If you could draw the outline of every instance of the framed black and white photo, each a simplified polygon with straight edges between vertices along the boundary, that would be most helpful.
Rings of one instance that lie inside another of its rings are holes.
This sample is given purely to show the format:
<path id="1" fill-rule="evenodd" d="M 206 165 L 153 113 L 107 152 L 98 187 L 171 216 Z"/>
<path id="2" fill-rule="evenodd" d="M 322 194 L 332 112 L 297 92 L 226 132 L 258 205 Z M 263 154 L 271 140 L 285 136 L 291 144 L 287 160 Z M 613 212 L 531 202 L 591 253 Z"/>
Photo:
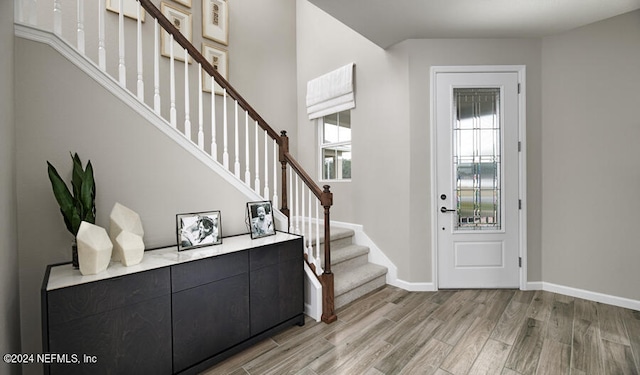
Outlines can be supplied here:
<path id="1" fill-rule="evenodd" d="M 163 2 L 161 4 L 161 12 L 180 32 L 189 42 L 192 42 L 192 16 L 190 13 Z M 167 31 L 163 30 L 161 32 L 161 52 L 162 56 L 169 57 L 171 56 L 171 36 Z M 173 54 L 175 60 L 186 61 L 185 50 L 175 39 L 173 42 Z"/>
<path id="2" fill-rule="evenodd" d="M 228 6 L 226 0 L 202 0 L 202 23 L 203 37 L 213 40 L 224 45 L 228 45 Z"/>
<path id="3" fill-rule="evenodd" d="M 275 235 L 275 223 L 273 217 L 272 205 L 270 201 L 260 201 L 258 202 L 251 202 L 247 203 L 247 209 L 249 220 L 251 238 L 254 239 L 268 236 Z"/>
<path id="4" fill-rule="evenodd" d="M 208 212 L 188 213 L 176 215 L 177 235 L 178 251 L 181 251 L 206 246 L 217 245 L 222 243 L 221 217 L 220 211 L 210 211 Z"/>
<path id="5" fill-rule="evenodd" d="M 220 73 L 225 80 L 228 80 L 228 56 L 226 50 L 202 43 L 202 54 L 205 59 L 210 62 L 216 71 Z M 212 91 L 211 85 L 212 87 L 211 77 L 209 74 L 203 73 L 203 91 L 208 92 Z M 221 95 L 223 94 L 223 90 L 217 82 L 214 82 L 215 90 L 215 94 Z"/>

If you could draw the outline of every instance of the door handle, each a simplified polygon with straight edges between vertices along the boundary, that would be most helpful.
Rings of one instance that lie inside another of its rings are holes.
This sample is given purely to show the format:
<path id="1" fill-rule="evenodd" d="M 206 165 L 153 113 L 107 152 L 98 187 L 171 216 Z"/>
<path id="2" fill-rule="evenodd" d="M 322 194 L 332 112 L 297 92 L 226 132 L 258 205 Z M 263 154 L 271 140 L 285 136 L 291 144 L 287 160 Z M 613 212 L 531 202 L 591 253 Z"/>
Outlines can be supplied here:
<path id="1" fill-rule="evenodd" d="M 440 208 L 440 211 L 443 213 L 451 212 L 455 212 L 458 210 L 454 209 L 448 209 L 444 206 Z"/>

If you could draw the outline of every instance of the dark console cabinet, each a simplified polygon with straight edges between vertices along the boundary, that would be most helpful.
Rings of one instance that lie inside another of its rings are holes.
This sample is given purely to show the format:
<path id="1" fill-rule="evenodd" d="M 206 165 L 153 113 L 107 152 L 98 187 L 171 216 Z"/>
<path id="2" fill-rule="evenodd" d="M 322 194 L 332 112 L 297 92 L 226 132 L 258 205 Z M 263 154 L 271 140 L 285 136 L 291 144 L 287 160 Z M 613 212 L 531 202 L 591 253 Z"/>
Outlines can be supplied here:
<path id="1" fill-rule="evenodd" d="M 139 374 L 144 373 L 171 374 L 171 316 L 169 270 L 165 268 L 49 291 L 44 302 L 48 309 L 48 342 L 44 343 L 43 352 L 70 355 L 63 361 L 73 363 L 53 363 L 50 367 L 50 374 Z M 98 363 L 85 363 L 84 355 L 94 356 Z"/>
<path id="2" fill-rule="evenodd" d="M 143 261 L 154 265 L 139 272 L 130 272 L 119 265 L 111 265 L 124 275 L 102 278 L 77 276 L 78 283 L 48 288 L 49 279 L 61 280 L 78 271 L 56 269 L 68 265 L 48 266 L 42 293 L 43 327 L 43 351 L 47 353 L 78 354 L 78 363 L 45 365 L 45 374 L 153 374 L 196 373 L 291 325 L 304 323 L 303 268 L 303 246 L 301 237 L 278 233 L 278 240 L 252 241 L 241 237 L 229 239 L 231 251 L 221 253 L 219 245 L 209 256 L 204 249 L 190 258 L 188 252 L 179 253 L 164 249 L 147 252 Z M 84 363 L 84 354 L 96 357 L 98 363 Z"/>

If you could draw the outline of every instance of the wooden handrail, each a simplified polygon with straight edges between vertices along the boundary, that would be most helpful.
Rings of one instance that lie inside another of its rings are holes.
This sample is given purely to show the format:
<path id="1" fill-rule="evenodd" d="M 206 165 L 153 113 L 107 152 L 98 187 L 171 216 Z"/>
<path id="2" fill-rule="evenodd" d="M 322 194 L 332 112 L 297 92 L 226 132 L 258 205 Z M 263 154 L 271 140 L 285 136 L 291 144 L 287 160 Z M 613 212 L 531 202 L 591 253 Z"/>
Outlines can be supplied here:
<path id="1" fill-rule="evenodd" d="M 138 0 L 144 9 L 153 17 L 158 20 L 163 29 L 173 35 L 174 40 L 181 46 L 186 49 L 191 57 L 202 66 L 202 67 L 210 76 L 214 77 L 215 81 L 227 90 L 227 94 L 237 101 L 243 109 L 245 109 L 253 119 L 257 121 L 260 127 L 268 133 L 270 137 L 280 144 L 280 138 L 278 134 L 249 104 L 233 87 L 206 59 L 166 17 L 162 13 L 150 0 Z"/>
<path id="2" fill-rule="evenodd" d="M 288 163 L 304 183 L 320 202 L 324 209 L 324 268 L 323 273 L 319 278 L 323 287 L 323 303 L 322 322 L 331 323 L 337 320 L 334 309 L 334 276 L 331 270 L 330 241 L 330 209 L 333 204 L 333 196 L 328 185 L 324 185 L 322 190 L 302 167 L 298 161 L 289 153 L 289 141 L 284 131 L 279 135 L 212 65 L 161 12 L 150 0 L 138 0 L 141 6 L 155 19 L 164 30 L 172 35 L 174 40 L 182 47 L 187 50 L 188 54 L 224 89 L 228 95 L 236 101 L 279 146 L 279 160 L 282 165 L 282 196 L 281 212 L 290 220 L 287 202 L 286 167 Z"/>

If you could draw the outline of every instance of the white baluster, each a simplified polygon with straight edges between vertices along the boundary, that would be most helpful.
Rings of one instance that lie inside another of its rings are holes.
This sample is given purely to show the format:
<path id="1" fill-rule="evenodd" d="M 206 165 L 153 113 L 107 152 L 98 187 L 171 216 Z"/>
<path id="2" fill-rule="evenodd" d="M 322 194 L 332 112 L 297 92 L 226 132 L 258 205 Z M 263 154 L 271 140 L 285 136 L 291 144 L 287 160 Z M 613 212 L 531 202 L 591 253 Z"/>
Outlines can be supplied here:
<path id="1" fill-rule="evenodd" d="M 278 147 L 277 142 L 274 138 L 273 143 L 273 167 L 274 165 L 273 172 L 274 170 L 273 179 L 273 188 L 274 192 L 272 206 L 273 204 L 274 209 L 278 209 L 279 205 L 278 200 L 278 196 L 277 191 L 278 193 L 277 184 L 277 177 L 278 159 L 278 154 L 277 156 Z"/>
<path id="2" fill-rule="evenodd" d="M 259 166 L 259 154 L 258 131 L 258 121 L 255 121 L 255 132 L 254 136 L 255 142 L 255 153 L 254 151 L 255 159 L 254 164 L 255 172 L 254 191 L 258 194 L 260 193 L 260 189 Z"/>
<path id="3" fill-rule="evenodd" d="M 239 129 L 238 106 L 238 102 L 234 100 L 235 106 L 234 104 L 235 116 L 235 129 L 234 144 L 235 148 L 234 152 L 235 154 L 234 173 L 237 178 L 240 179 L 240 175 L 239 148 Z"/>
<path id="4" fill-rule="evenodd" d="M 119 53 L 119 62 L 118 66 L 119 76 L 119 82 L 121 86 L 126 87 L 126 77 L 125 54 L 125 50 L 124 27 L 124 15 L 123 0 L 119 0 L 119 8 L 120 10 L 118 20 L 119 20 L 118 27 Z"/>
<path id="5" fill-rule="evenodd" d="M 296 217 L 295 232 L 296 234 L 300 234 L 299 220 L 299 179 L 297 173 L 295 175 L 296 180 L 295 183 L 295 205 Z"/>
<path id="6" fill-rule="evenodd" d="M 202 71 L 202 67 L 200 63 L 198 65 L 198 98 L 199 102 L 198 125 L 198 145 L 200 149 L 204 149 L 204 142 L 203 119 L 203 102 Z"/>
<path id="7" fill-rule="evenodd" d="M 266 130 L 264 130 L 264 180 L 265 178 L 264 185 L 264 198 L 265 200 L 269 200 L 270 193 L 269 192 L 269 179 L 268 156 L 268 134 Z"/>
<path id="8" fill-rule="evenodd" d="M 251 186 L 250 161 L 250 154 L 249 149 L 250 145 L 249 136 L 249 114 L 245 109 L 245 184 L 250 187 Z"/>
<path id="9" fill-rule="evenodd" d="M 188 68 L 189 66 L 188 61 L 189 57 L 187 49 L 185 47 L 184 52 L 185 61 L 184 64 L 184 82 L 185 111 L 185 115 L 184 132 L 187 139 L 191 141 L 192 137 L 191 132 L 190 107 L 190 100 L 189 79 Z"/>
<path id="10" fill-rule="evenodd" d="M 81 54 L 85 54 L 85 42 L 84 19 L 84 0 L 77 0 L 77 47 Z"/>
<path id="11" fill-rule="evenodd" d="M 26 23 L 25 16 L 25 9 L 27 5 L 26 0 L 15 0 L 14 5 L 14 19 L 19 22 L 24 23 Z M 27 14 L 29 14 L 28 11 Z"/>
<path id="12" fill-rule="evenodd" d="M 301 209 L 301 214 L 299 215 L 301 220 L 301 231 L 297 232 L 301 235 L 306 235 L 305 228 L 305 194 L 306 186 L 303 181 L 301 184 L 301 199 L 300 203 Z M 304 247 L 307 248 L 307 246 L 305 243 Z"/>
<path id="13" fill-rule="evenodd" d="M 288 181 L 289 181 L 288 197 L 289 203 L 288 201 L 288 206 L 290 210 L 289 219 L 289 233 L 294 233 L 294 223 L 293 219 L 294 215 L 294 209 L 293 198 L 294 194 L 293 189 L 293 181 L 294 175 L 292 167 L 289 164 L 288 168 L 289 172 L 289 177 Z"/>
<path id="14" fill-rule="evenodd" d="M 312 223 L 311 219 L 312 215 L 311 208 L 311 191 L 309 188 L 308 201 L 307 221 L 308 225 L 308 236 L 306 233 L 308 240 L 307 239 L 307 244 L 310 253 L 313 253 L 312 234 Z"/>
<path id="15" fill-rule="evenodd" d="M 28 17 L 29 21 L 28 20 L 29 24 L 36 26 L 38 25 L 38 15 L 37 17 L 38 11 L 37 12 L 38 8 L 37 0 L 26 0 L 29 4 L 29 9 L 30 9 Z"/>
<path id="16" fill-rule="evenodd" d="M 154 26 L 154 110 L 159 116 L 161 113 L 161 103 L 160 90 L 159 67 L 159 61 L 160 57 L 159 46 L 159 34 L 160 36 L 159 25 L 157 19 L 155 19 Z"/>
<path id="17" fill-rule="evenodd" d="M 227 93 L 226 88 L 223 91 L 223 145 L 224 149 L 223 152 L 223 165 L 228 171 L 229 167 L 228 141 L 228 131 L 227 102 Z"/>
<path id="18" fill-rule="evenodd" d="M 216 114 L 215 91 L 215 81 L 213 76 L 210 76 L 211 88 L 211 125 L 212 135 L 211 154 L 213 158 L 217 161 L 217 154 L 216 131 Z"/>
<path id="19" fill-rule="evenodd" d="M 173 128 L 177 128 L 177 118 L 176 103 L 175 80 L 175 66 L 174 45 L 173 36 L 174 35 L 170 34 L 170 41 L 169 45 L 170 55 L 170 123 Z"/>
<path id="20" fill-rule="evenodd" d="M 144 103 L 144 93 L 143 70 L 142 42 L 142 34 L 141 23 L 142 25 L 141 16 L 141 6 L 136 6 L 137 12 L 137 96 L 138 100 Z"/>
<path id="21" fill-rule="evenodd" d="M 54 32 L 55 34 L 60 36 L 62 33 L 62 13 L 61 0 L 54 0 L 54 12 L 53 16 L 54 18 Z"/>
<path id="22" fill-rule="evenodd" d="M 319 207 L 319 203 L 317 199 L 315 200 L 316 212 L 316 251 L 316 259 L 318 259 L 318 263 L 316 265 L 316 270 L 318 275 L 320 275 L 323 271 L 321 266 L 320 243 L 320 228 Z"/>
<path id="23" fill-rule="evenodd" d="M 106 71 L 106 60 L 105 37 L 105 4 L 105 0 L 99 0 L 98 11 L 98 53 L 99 67 L 102 71 Z"/>

